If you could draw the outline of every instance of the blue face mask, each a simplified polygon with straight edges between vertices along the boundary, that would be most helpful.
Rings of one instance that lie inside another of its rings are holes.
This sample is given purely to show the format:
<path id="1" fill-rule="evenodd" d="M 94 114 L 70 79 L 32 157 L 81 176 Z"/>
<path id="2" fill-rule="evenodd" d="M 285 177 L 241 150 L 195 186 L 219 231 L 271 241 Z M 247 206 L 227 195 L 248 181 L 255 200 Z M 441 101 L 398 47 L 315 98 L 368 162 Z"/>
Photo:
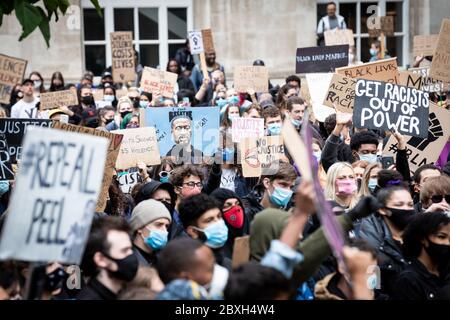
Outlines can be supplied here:
<path id="1" fill-rule="evenodd" d="M 225 148 L 223 151 L 223 161 L 226 162 L 233 161 L 234 159 L 234 149 L 232 148 Z"/>
<path id="2" fill-rule="evenodd" d="M 270 196 L 270 201 L 275 205 L 279 207 L 286 207 L 292 197 L 293 191 L 278 187 L 275 187 L 273 192 Z"/>
<path id="3" fill-rule="evenodd" d="M 378 52 L 376 49 L 372 49 L 372 47 L 369 51 L 371 56 L 376 56 Z"/>
<path id="4" fill-rule="evenodd" d="M 154 250 L 159 250 L 166 246 L 168 239 L 168 232 L 166 231 L 159 230 L 155 229 L 157 230 L 152 230 L 150 231 L 150 235 L 148 237 L 144 238 L 145 243 L 151 248 Z"/>
<path id="5" fill-rule="evenodd" d="M 270 136 L 274 136 L 282 134 L 281 133 L 281 124 L 279 123 L 273 123 L 268 125 L 268 131 Z"/>
<path id="6" fill-rule="evenodd" d="M 221 108 L 225 106 L 227 104 L 227 100 L 222 98 L 220 98 L 216 100 L 216 105 Z"/>
<path id="7" fill-rule="evenodd" d="M 163 176 L 165 177 L 160 177 L 160 179 L 159 179 L 161 183 L 167 183 L 169 182 L 169 178 L 171 177 L 168 176 Z"/>
<path id="8" fill-rule="evenodd" d="M 297 128 L 301 126 L 302 122 L 303 121 L 299 120 L 291 119 L 291 123 L 296 127 L 297 127 Z"/>
<path id="9" fill-rule="evenodd" d="M 377 185 L 377 179 L 375 178 L 371 178 L 370 180 L 369 178 L 368 185 L 369 190 L 373 192 L 375 189 Z"/>
<path id="10" fill-rule="evenodd" d="M 9 181 L 0 181 L 0 196 L 1 196 L 7 192 L 9 191 L 10 184 Z"/>
<path id="11" fill-rule="evenodd" d="M 239 114 L 230 114 L 228 115 L 228 119 L 231 123 L 232 121 L 233 118 L 238 118 L 239 116 Z"/>
<path id="12" fill-rule="evenodd" d="M 104 95 L 103 98 L 103 100 L 109 102 L 113 102 L 115 100 L 115 96 L 113 95 Z"/>
<path id="13" fill-rule="evenodd" d="M 228 103 L 233 104 L 238 104 L 239 102 L 239 97 L 237 96 L 233 96 L 229 98 L 228 99 Z"/>
<path id="14" fill-rule="evenodd" d="M 142 108 L 146 108 L 148 106 L 149 102 L 147 101 L 139 101 L 139 106 Z"/>
<path id="15" fill-rule="evenodd" d="M 321 157 L 322 152 L 319 150 L 320 151 L 313 152 L 313 154 L 316 159 L 318 163 L 320 163 Z"/>
<path id="16" fill-rule="evenodd" d="M 227 240 L 228 238 L 228 229 L 223 219 L 221 219 L 221 220 L 208 226 L 208 227 L 202 230 L 197 228 L 196 229 L 204 233 L 204 234 L 206 238 L 205 245 L 206 245 L 211 248 L 219 248 L 223 246 Z"/>
<path id="17" fill-rule="evenodd" d="M 365 161 L 369 163 L 369 164 L 376 163 L 377 161 L 377 155 L 375 154 L 359 154 L 359 157 L 361 161 Z"/>

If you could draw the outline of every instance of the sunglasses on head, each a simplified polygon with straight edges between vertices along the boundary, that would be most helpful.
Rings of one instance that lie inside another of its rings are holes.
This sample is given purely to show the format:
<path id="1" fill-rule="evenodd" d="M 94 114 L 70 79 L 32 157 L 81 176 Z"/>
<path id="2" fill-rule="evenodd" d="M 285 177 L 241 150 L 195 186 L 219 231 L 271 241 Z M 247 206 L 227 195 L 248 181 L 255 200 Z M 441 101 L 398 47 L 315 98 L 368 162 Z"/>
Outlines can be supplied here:
<path id="1" fill-rule="evenodd" d="M 446 195 L 435 195 L 431 197 L 432 202 L 434 203 L 438 203 L 442 202 L 442 201 L 445 197 L 445 201 L 450 204 L 450 194 Z"/>

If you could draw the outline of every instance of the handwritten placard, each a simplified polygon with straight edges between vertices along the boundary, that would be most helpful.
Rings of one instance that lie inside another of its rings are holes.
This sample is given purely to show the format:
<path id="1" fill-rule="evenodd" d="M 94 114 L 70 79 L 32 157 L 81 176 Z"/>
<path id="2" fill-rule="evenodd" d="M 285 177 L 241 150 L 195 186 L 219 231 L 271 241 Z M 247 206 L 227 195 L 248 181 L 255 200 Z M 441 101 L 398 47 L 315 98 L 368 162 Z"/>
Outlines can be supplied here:
<path id="1" fill-rule="evenodd" d="M 76 94 L 71 90 L 62 90 L 64 91 L 47 92 L 41 93 L 40 98 L 40 111 L 57 108 L 64 106 L 78 105 L 78 99 Z"/>
<path id="2" fill-rule="evenodd" d="M 348 65 L 348 53 L 349 45 L 337 45 L 335 46 L 309 47 L 305 48 L 298 48 L 296 55 L 296 73 L 311 73 L 330 72 L 334 72 L 335 68 L 343 67 Z"/>
<path id="3" fill-rule="evenodd" d="M 11 93 L 13 89 L 16 84 L 21 84 L 23 78 L 27 63 L 27 61 L 22 59 L 0 54 L 0 103 L 9 104 L 10 100 Z"/>
<path id="4" fill-rule="evenodd" d="M 212 30 L 210 29 L 203 29 L 201 32 L 202 36 L 204 51 L 206 54 L 210 53 L 214 53 L 215 51 L 214 43 L 213 39 Z"/>
<path id="5" fill-rule="evenodd" d="M 237 92 L 246 92 L 250 89 L 252 89 L 256 92 L 268 92 L 268 69 L 264 66 L 241 66 L 234 69 L 234 87 Z"/>
<path id="6" fill-rule="evenodd" d="M 133 36 L 132 32 L 124 31 L 119 32 L 114 32 L 110 33 L 111 48 L 112 58 L 112 67 L 113 77 L 114 81 L 123 83 L 129 81 L 134 81 L 136 76 L 135 69 L 135 58 L 133 46 Z"/>
<path id="7" fill-rule="evenodd" d="M 418 35 L 414 36 L 413 41 L 413 55 L 416 56 L 433 56 L 437 43 L 439 35 L 438 34 L 436 35 Z"/>
<path id="8" fill-rule="evenodd" d="M 147 92 L 153 93 L 158 92 L 163 96 L 168 98 L 172 98 L 174 94 L 174 88 L 177 81 L 178 75 L 174 73 L 156 69 L 148 67 L 145 67 L 142 75 L 141 84 L 141 90 Z"/>
<path id="9" fill-rule="evenodd" d="M 353 31 L 350 29 L 339 29 L 335 28 L 335 29 L 325 31 L 324 33 L 325 43 L 326 46 L 337 45 L 344 45 L 355 46 Z"/>
<path id="10" fill-rule="evenodd" d="M 276 167 L 280 160 L 285 154 L 283 140 L 283 136 L 267 136 L 259 139 L 249 138 L 242 139 L 240 146 L 241 150 L 241 161 L 244 177 L 259 177 L 262 175 L 272 175 L 276 173 Z"/>
<path id="11" fill-rule="evenodd" d="M 353 113 L 353 108 L 355 96 L 355 85 L 357 80 L 353 78 L 349 78 L 338 74 L 333 74 L 328 91 L 326 94 L 323 104 L 327 106 L 332 108 L 335 106 L 338 111 L 346 113 Z"/>
<path id="12" fill-rule="evenodd" d="M 440 80 L 449 84 L 450 80 L 450 19 L 443 19 L 439 36 L 430 69 L 430 75 L 433 79 Z"/>
<path id="13" fill-rule="evenodd" d="M 260 138 L 264 136 L 264 119 L 258 118 L 246 118 L 236 117 L 238 118 L 233 118 L 232 123 L 232 141 L 236 143 L 240 143 L 242 139 L 247 138 Z"/>
<path id="14" fill-rule="evenodd" d="M 336 73 L 340 74 L 347 77 L 381 81 L 392 83 L 398 83 L 398 69 L 396 57 L 382 60 L 363 64 L 357 66 L 337 68 Z"/>
<path id="15" fill-rule="evenodd" d="M 370 37 L 378 37 L 382 34 L 384 34 L 384 36 L 394 36 L 394 17 L 392 16 L 379 16 L 375 17 L 370 17 L 368 20 L 368 32 Z"/>

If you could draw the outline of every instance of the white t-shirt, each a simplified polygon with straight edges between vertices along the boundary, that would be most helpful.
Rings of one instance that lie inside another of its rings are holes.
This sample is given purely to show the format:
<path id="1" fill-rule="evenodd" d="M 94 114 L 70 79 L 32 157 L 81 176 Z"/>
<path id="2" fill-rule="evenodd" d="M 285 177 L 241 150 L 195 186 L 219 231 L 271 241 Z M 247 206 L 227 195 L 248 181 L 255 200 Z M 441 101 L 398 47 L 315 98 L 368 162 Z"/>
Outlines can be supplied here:
<path id="1" fill-rule="evenodd" d="M 37 118 L 38 116 L 38 111 L 35 105 L 39 102 L 39 98 L 35 98 L 32 102 L 26 102 L 22 99 L 12 106 L 11 111 L 11 118 Z"/>

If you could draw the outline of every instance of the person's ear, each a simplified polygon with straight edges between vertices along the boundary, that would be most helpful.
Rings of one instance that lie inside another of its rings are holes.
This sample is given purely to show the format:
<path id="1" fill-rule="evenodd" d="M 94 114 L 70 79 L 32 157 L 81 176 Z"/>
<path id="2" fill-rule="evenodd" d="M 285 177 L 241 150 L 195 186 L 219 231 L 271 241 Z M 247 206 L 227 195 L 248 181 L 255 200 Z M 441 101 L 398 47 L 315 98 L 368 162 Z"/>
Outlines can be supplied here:
<path id="1" fill-rule="evenodd" d="M 199 237 L 198 231 L 191 226 L 188 226 L 186 229 L 187 234 L 192 238 L 194 239 L 198 239 Z"/>
<path id="2" fill-rule="evenodd" d="M 415 183 L 414 186 L 414 192 L 416 193 L 420 193 L 420 184 Z"/>
<path id="3" fill-rule="evenodd" d="M 262 182 L 264 187 L 266 188 L 264 189 L 269 189 L 270 185 L 270 179 L 268 178 L 264 178 Z"/>
<path id="4" fill-rule="evenodd" d="M 93 257 L 93 260 L 96 265 L 100 268 L 106 268 L 110 266 L 111 262 L 104 255 L 99 252 L 96 252 Z"/>
<path id="5" fill-rule="evenodd" d="M 352 153 L 352 155 L 355 160 L 356 161 L 360 160 L 358 152 L 355 150 L 353 150 Z"/>
<path id="6" fill-rule="evenodd" d="M 379 209 L 379 213 L 383 216 L 384 216 L 388 217 L 392 215 L 392 213 L 388 210 L 384 208 L 380 208 L 382 209 Z"/>
<path id="7" fill-rule="evenodd" d="M 174 192 L 175 192 L 177 196 L 181 196 L 181 189 L 182 191 L 181 187 L 177 186 L 175 187 L 174 188 Z"/>

